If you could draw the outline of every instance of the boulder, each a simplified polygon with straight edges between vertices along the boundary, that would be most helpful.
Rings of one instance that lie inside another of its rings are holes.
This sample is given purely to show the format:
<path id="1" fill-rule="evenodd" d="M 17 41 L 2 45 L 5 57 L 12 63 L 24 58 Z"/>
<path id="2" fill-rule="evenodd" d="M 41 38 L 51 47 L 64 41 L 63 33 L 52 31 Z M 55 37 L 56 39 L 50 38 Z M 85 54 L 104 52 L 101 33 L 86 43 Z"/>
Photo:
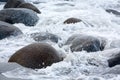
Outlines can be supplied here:
<path id="1" fill-rule="evenodd" d="M 23 0 L 8 0 L 4 7 L 5 8 L 15 8 L 21 4 L 26 2 Z"/>
<path id="2" fill-rule="evenodd" d="M 113 67 L 117 65 L 120 65 L 120 53 L 119 53 L 110 59 L 108 59 L 108 65 L 109 67 Z"/>
<path id="3" fill-rule="evenodd" d="M 75 18 L 69 18 L 63 22 L 65 23 L 63 24 L 72 24 L 77 23 L 82 21 L 82 20 Z"/>
<path id="4" fill-rule="evenodd" d="M 44 32 L 40 32 L 42 33 L 35 33 L 31 34 L 31 36 L 34 40 L 39 42 L 44 41 L 49 41 L 57 43 L 59 42 L 57 41 L 61 38 L 56 35 L 50 33 Z"/>
<path id="5" fill-rule="evenodd" d="M 20 34 L 22 34 L 21 30 L 18 28 L 8 23 L 0 21 L 0 39 L 3 39 L 10 36 L 16 36 Z"/>
<path id="6" fill-rule="evenodd" d="M 31 44 L 27 46 L 26 46 L 19 50 L 14 54 L 10 57 L 9 62 L 15 62 L 25 67 L 31 68 L 33 69 L 37 68 L 38 69 L 52 65 L 54 63 L 61 61 L 62 59 L 58 53 L 53 47 L 46 43 L 34 43 L 32 44 Z"/>
<path id="7" fill-rule="evenodd" d="M 29 9 L 21 8 L 6 8 L 8 9 L 1 10 L 0 13 L 0 21 L 4 21 L 12 24 L 17 23 L 22 23 L 26 25 L 27 26 L 34 26 L 37 22 L 39 19 L 39 18 L 35 12 Z"/>
<path id="8" fill-rule="evenodd" d="M 34 4 L 28 3 L 23 3 L 18 6 L 16 7 L 19 8 L 25 8 L 30 9 L 40 14 L 41 13 L 38 8 L 33 5 Z"/>
<path id="9" fill-rule="evenodd" d="M 72 52 L 75 51 L 80 51 L 84 50 L 88 52 L 93 52 L 103 50 L 105 46 L 106 42 L 104 39 L 100 38 L 99 39 L 95 37 L 90 36 L 81 34 L 77 34 L 72 36 L 67 40 L 66 45 L 70 45 L 70 48 Z"/>

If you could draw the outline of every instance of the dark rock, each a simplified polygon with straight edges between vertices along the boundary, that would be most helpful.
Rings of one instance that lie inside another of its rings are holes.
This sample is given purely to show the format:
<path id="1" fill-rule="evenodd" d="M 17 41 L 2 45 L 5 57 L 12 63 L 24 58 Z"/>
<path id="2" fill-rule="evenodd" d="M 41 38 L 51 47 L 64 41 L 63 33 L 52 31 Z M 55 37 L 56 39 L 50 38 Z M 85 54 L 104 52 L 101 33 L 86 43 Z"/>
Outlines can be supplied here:
<path id="1" fill-rule="evenodd" d="M 120 63 L 120 53 L 118 53 L 118 54 L 113 57 L 114 58 L 108 59 L 108 66 L 110 67 L 114 67 L 115 65 L 119 65 Z"/>
<path id="2" fill-rule="evenodd" d="M 120 12 L 117 11 L 112 9 L 106 9 L 106 12 L 111 13 L 117 16 L 120 16 Z"/>
<path id="3" fill-rule="evenodd" d="M 70 45 L 71 44 L 70 48 L 72 52 L 75 51 L 80 51 L 84 50 L 88 52 L 93 52 L 103 50 L 105 46 L 105 42 L 107 42 L 101 39 L 98 39 L 94 37 L 86 35 L 80 34 L 76 35 L 74 35 L 69 38 L 66 43 L 66 45 Z"/>
<path id="4" fill-rule="evenodd" d="M 5 8 L 15 8 L 21 4 L 26 2 L 23 0 L 8 0 L 4 7 Z"/>
<path id="5" fill-rule="evenodd" d="M 23 3 L 18 6 L 16 7 L 19 8 L 25 8 L 30 9 L 40 14 L 41 13 L 38 8 L 33 5 L 30 3 Z"/>
<path id="6" fill-rule="evenodd" d="M 18 28 L 8 23 L 0 21 L 0 39 L 1 39 L 11 36 L 16 36 L 20 34 L 22 34 L 21 30 Z"/>
<path id="7" fill-rule="evenodd" d="M 50 33 L 44 32 L 40 32 L 42 33 L 37 33 L 31 34 L 32 38 L 36 41 L 40 42 L 43 41 L 51 41 L 57 43 L 58 43 L 58 41 L 60 38 L 56 35 Z"/>
<path id="8" fill-rule="evenodd" d="M 9 0 L 0 0 L 0 2 L 7 2 Z"/>
<path id="9" fill-rule="evenodd" d="M 63 24 L 68 24 L 75 23 L 83 21 L 82 20 L 75 18 L 69 18 L 63 22 L 65 23 Z"/>
<path id="10" fill-rule="evenodd" d="M 33 43 L 35 44 L 31 44 L 25 47 L 24 47 L 16 52 L 17 53 L 13 54 L 9 60 L 9 62 L 15 62 L 25 67 L 36 69 L 34 68 L 41 68 L 49 66 L 53 64 L 54 63 L 61 61 L 62 59 L 58 53 L 53 47 L 46 43 Z"/>
<path id="11" fill-rule="evenodd" d="M 22 23 L 26 25 L 27 26 L 34 26 L 37 22 L 39 19 L 39 18 L 35 12 L 29 9 L 21 8 L 6 8 L 8 9 L 1 10 L 0 13 L 0 21 L 4 21 L 12 24 L 17 23 Z"/>

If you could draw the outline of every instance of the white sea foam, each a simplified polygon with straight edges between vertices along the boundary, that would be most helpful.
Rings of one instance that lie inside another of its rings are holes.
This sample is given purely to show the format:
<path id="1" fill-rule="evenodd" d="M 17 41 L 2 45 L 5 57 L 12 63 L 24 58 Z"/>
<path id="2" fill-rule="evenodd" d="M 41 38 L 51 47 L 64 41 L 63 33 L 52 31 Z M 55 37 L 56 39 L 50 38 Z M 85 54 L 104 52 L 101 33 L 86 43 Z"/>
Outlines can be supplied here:
<path id="1" fill-rule="evenodd" d="M 120 17 L 116 17 L 115 15 L 107 13 L 104 9 L 111 8 L 116 9 L 120 12 L 120 0 L 72 0 L 68 1 L 60 0 L 29 0 L 32 1 L 39 1 L 44 3 L 34 4 L 43 13 L 38 15 L 40 19 L 36 26 L 32 27 L 25 26 L 25 25 L 20 23 L 18 24 L 13 24 L 18 27 L 23 31 L 24 35 L 19 36 L 15 37 L 11 37 L 1 40 L 0 41 L 0 62 L 7 62 L 11 55 L 16 51 L 22 47 L 23 47 L 31 43 L 36 42 L 31 38 L 28 36 L 32 33 L 39 32 L 49 32 L 57 35 L 61 37 L 63 39 L 57 44 L 50 44 L 58 50 L 64 53 L 67 57 L 62 62 L 56 63 L 51 66 L 47 67 L 47 68 L 34 71 L 30 71 L 26 70 L 18 69 L 4 73 L 5 76 L 15 78 L 19 78 L 37 80 L 118 80 L 120 79 L 120 75 L 112 74 L 108 74 L 104 75 L 102 74 L 108 70 L 109 70 L 107 59 L 119 52 L 120 52 L 119 48 L 120 44 L 112 44 L 118 48 L 109 47 L 111 42 L 116 40 L 120 40 Z M 88 53 L 84 51 L 78 52 L 70 52 L 69 50 L 65 51 L 65 47 L 58 47 L 59 44 L 64 44 L 65 41 L 73 34 L 77 34 L 80 33 L 95 36 L 99 36 L 103 37 L 107 39 L 107 45 L 104 51 L 100 51 L 91 53 Z M 71 17 L 74 17 L 79 18 L 86 23 L 88 24 L 86 25 L 80 21 L 80 23 L 72 24 L 63 24 L 63 23 L 66 19 Z M 1 10 L 3 6 L 4 5 L 0 5 Z"/>

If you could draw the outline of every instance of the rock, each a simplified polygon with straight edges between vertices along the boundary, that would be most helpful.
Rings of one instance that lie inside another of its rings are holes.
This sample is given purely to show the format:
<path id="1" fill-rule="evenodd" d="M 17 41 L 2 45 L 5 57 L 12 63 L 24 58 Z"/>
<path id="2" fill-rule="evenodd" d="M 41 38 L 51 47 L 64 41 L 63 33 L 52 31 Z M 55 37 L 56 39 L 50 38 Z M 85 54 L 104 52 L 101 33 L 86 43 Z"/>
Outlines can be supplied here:
<path id="1" fill-rule="evenodd" d="M 120 53 L 118 53 L 118 54 L 113 57 L 114 58 L 108 59 L 108 65 L 109 67 L 113 67 L 120 64 Z"/>
<path id="2" fill-rule="evenodd" d="M 113 9 L 106 9 L 106 12 L 111 13 L 117 16 L 120 16 L 120 12 L 117 11 Z"/>
<path id="3" fill-rule="evenodd" d="M 41 13 L 38 8 L 33 5 L 30 3 L 23 3 L 18 6 L 16 7 L 19 8 L 25 8 L 30 9 L 40 14 Z"/>
<path id="4" fill-rule="evenodd" d="M 84 50 L 88 52 L 93 52 L 103 50 L 105 46 L 105 42 L 107 41 L 103 41 L 105 40 L 98 38 L 100 39 L 90 36 L 81 34 L 77 34 L 72 36 L 67 40 L 66 45 L 71 45 L 70 48 L 72 52 L 75 51 L 80 51 Z"/>
<path id="5" fill-rule="evenodd" d="M 0 2 L 7 2 L 9 0 L 0 0 Z"/>
<path id="6" fill-rule="evenodd" d="M 56 35 L 50 33 L 44 32 L 40 32 L 42 33 L 37 33 L 31 34 L 31 36 L 34 40 L 39 42 L 44 41 L 49 41 L 53 42 L 58 43 L 58 41 L 60 38 Z"/>
<path id="7" fill-rule="evenodd" d="M 4 7 L 5 8 L 15 8 L 21 4 L 26 2 L 23 0 L 8 0 Z"/>
<path id="8" fill-rule="evenodd" d="M 8 9 L 1 10 L 0 13 L 0 21 L 4 21 L 12 24 L 17 23 L 22 23 L 26 25 L 27 26 L 34 26 L 37 22 L 39 19 L 39 18 L 35 12 L 29 9 L 21 8 L 6 8 Z"/>
<path id="9" fill-rule="evenodd" d="M 13 54 L 9 60 L 9 62 L 15 62 L 25 67 L 32 68 L 34 69 L 37 68 L 39 69 L 45 67 L 52 65 L 54 63 L 61 61 L 62 59 L 58 53 L 53 47 L 46 43 L 34 43 L 32 44 L 31 44 L 27 46 L 26 46 L 19 50 L 14 54 Z"/>
<path id="10" fill-rule="evenodd" d="M 1 39 L 11 36 L 16 36 L 22 34 L 21 30 L 18 28 L 8 23 L 0 21 L 0 39 Z"/>
<path id="11" fill-rule="evenodd" d="M 65 23 L 63 24 L 68 24 L 75 23 L 83 21 L 82 20 L 75 18 L 69 18 L 63 22 Z"/>

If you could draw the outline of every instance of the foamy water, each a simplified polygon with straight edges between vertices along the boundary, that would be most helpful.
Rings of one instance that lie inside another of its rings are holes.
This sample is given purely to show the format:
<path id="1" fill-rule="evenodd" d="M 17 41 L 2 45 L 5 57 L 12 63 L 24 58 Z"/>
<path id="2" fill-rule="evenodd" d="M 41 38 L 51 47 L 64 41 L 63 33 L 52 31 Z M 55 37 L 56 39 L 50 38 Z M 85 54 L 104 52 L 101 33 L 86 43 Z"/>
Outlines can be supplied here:
<path id="1" fill-rule="evenodd" d="M 110 69 L 108 66 L 107 59 L 109 59 L 112 55 L 117 53 L 120 52 L 119 46 L 120 48 L 120 41 L 119 43 L 120 37 L 120 17 L 116 17 L 115 15 L 108 13 L 104 10 L 109 8 L 116 9 L 120 12 L 120 0 L 72 0 L 68 1 L 60 0 L 38 0 L 42 3 L 37 4 L 33 4 L 43 13 L 41 14 L 36 14 L 40 17 L 39 21 L 36 26 L 30 27 L 20 23 L 18 24 L 13 24 L 16 26 L 20 28 L 24 34 L 16 37 L 12 37 L 12 36 L 8 38 L 0 40 L 0 62 L 7 62 L 11 55 L 21 48 L 31 43 L 35 42 L 30 36 L 30 34 L 38 32 L 47 32 L 52 33 L 57 35 L 62 38 L 61 39 L 58 43 L 59 44 L 51 43 L 50 43 L 55 49 L 59 51 L 64 55 L 67 57 L 62 62 L 56 63 L 44 69 L 40 69 L 35 71 L 34 70 L 16 69 L 15 70 L 4 73 L 5 76 L 15 78 L 29 79 L 36 80 L 118 80 L 120 79 L 120 75 L 114 74 L 103 74 L 106 72 Z M 95 36 L 99 36 L 104 38 L 107 40 L 107 44 L 105 50 L 103 51 L 94 52 L 88 53 L 84 51 L 78 52 L 73 52 L 73 53 L 69 50 L 65 51 L 68 46 L 59 47 L 60 44 L 64 44 L 69 37 L 74 34 L 78 34 L 79 33 Z M 82 22 L 74 24 L 63 24 L 63 23 L 66 19 L 72 17 L 78 18 L 88 24 L 86 25 Z M 119 41 L 112 45 L 114 45 L 115 46 L 119 48 L 114 48 L 110 47 L 110 43 L 115 40 Z M 3 3 L 0 7 L 2 9 L 3 5 Z M 36 0 L 32 0 L 30 1 L 34 1 Z"/>

